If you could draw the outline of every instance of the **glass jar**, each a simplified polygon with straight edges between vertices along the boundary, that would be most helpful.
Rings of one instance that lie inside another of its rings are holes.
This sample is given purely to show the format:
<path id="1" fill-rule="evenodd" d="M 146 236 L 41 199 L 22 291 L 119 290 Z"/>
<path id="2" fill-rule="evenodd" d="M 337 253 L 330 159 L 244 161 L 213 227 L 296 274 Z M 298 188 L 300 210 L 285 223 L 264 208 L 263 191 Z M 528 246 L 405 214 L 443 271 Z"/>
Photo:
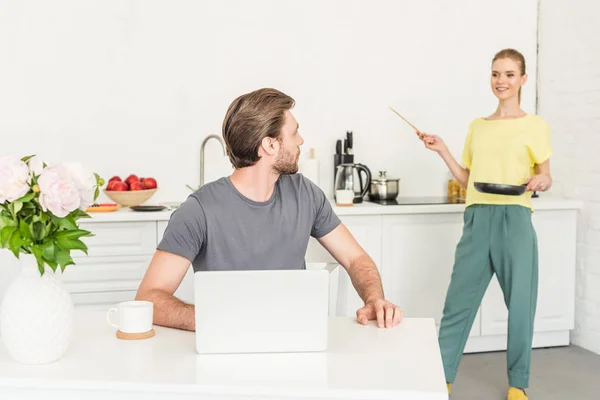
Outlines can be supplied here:
<path id="1" fill-rule="evenodd" d="M 448 175 L 447 192 L 448 201 L 451 202 L 458 202 L 461 196 L 461 187 L 459 183 L 453 176 L 450 172 Z"/>

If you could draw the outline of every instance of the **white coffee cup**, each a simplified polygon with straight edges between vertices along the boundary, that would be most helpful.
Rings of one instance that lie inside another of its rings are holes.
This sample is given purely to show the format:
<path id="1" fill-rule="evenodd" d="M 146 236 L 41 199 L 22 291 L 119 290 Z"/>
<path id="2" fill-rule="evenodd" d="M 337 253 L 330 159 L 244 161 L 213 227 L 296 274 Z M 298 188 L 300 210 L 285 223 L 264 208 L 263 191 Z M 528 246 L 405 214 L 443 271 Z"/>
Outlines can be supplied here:
<path id="1" fill-rule="evenodd" d="M 345 205 L 343 206 L 353 205 L 354 194 L 355 195 L 353 190 L 336 190 L 336 204 L 339 205 Z"/>
<path id="2" fill-rule="evenodd" d="M 153 324 L 153 303 L 146 301 L 128 301 L 117 304 L 117 307 L 109 309 L 107 313 L 107 320 L 109 324 L 116 328 L 121 332 L 126 333 L 143 333 L 151 331 Z M 112 313 L 118 313 L 118 322 L 114 323 L 111 319 Z"/>

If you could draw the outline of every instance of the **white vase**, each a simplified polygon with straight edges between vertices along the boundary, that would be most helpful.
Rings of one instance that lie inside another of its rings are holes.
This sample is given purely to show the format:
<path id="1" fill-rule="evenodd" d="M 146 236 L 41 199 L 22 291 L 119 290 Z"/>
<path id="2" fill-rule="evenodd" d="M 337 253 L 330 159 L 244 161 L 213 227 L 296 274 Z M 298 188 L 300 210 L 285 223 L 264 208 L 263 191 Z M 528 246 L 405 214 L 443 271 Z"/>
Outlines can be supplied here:
<path id="1" fill-rule="evenodd" d="M 70 295 L 56 276 L 53 270 L 46 265 L 43 276 L 39 272 L 36 259 L 33 255 L 20 254 L 21 271 L 8 288 L 0 308 L 0 338 L 7 351 L 14 360 L 26 364 L 44 364 L 56 361 L 65 353 L 71 341 L 73 333 L 73 303 Z"/>

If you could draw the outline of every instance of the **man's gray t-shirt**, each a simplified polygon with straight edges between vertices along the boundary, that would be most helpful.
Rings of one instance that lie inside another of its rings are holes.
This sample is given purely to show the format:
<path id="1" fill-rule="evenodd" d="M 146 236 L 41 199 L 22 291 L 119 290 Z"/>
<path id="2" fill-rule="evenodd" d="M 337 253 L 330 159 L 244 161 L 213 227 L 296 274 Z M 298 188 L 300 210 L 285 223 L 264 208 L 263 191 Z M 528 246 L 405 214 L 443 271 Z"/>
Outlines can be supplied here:
<path id="1" fill-rule="evenodd" d="M 252 270 L 305 269 L 305 255 L 310 237 L 320 238 L 335 229 L 341 222 L 321 189 L 301 174 L 281 175 L 276 183 L 272 197 L 266 202 L 252 201 L 241 194 L 232 183 L 228 176 L 203 186 L 189 197 L 172 215 L 158 249 L 179 255 L 191 261 L 195 271 L 226 270 Z"/>

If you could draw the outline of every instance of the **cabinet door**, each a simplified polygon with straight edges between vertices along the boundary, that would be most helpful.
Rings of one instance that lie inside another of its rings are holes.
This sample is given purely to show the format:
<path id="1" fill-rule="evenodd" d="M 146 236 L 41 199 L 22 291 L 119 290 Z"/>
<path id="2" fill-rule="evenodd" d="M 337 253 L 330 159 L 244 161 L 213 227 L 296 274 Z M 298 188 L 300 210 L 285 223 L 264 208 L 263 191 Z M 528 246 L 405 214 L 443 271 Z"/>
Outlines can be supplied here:
<path id="1" fill-rule="evenodd" d="M 110 256 L 135 256 L 153 254 L 156 246 L 156 223 L 151 221 L 149 222 L 81 222 L 81 229 L 89 230 L 95 236 L 82 238 L 88 247 L 88 256 L 79 251 L 72 251 L 74 261 L 78 259 L 85 259 L 89 257 Z"/>
<path id="2" fill-rule="evenodd" d="M 576 255 L 576 230 L 577 212 L 573 210 L 554 210 L 550 211 L 536 211 L 533 215 L 533 222 L 538 237 L 539 269 L 538 295 L 536 316 L 534 326 L 536 332 L 564 330 L 570 330 L 574 328 L 574 314 Z M 507 334 L 508 314 L 498 282 L 494 276 L 482 303 L 482 335 L 502 335 Z"/>
<path id="3" fill-rule="evenodd" d="M 152 256 L 150 255 L 143 255 L 141 256 L 126 256 L 94 257 L 75 259 L 76 264 L 68 266 L 62 275 L 62 279 L 66 287 L 70 293 L 93 293 L 119 291 L 137 291 L 140 282 L 146 271 Z"/>
<path id="4" fill-rule="evenodd" d="M 370 256 L 381 271 L 381 227 L 382 215 L 370 215 L 368 216 L 346 216 L 340 217 L 342 221 L 353 235 L 359 244 Z M 351 282 L 349 276 L 344 268 L 340 268 L 338 284 L 337 316 L 355 316 L 358 309 L 365 305 L 358 295 Z M 306 262 L 314 262 L 318 263 L 325 262 L 337 262 L 333 258 L 320 244 L 317 240 L 311 238 L 307 249 Z"/>
<path id="5" fill-rule="evenodd" d="M 162 239 L 168 223 L 168 221 L 157 221 L 156 223 L 157 237 L 156 245 L 158 245 Z"/>
<path id="6" fill-rule="evenodd" d="M 114 292 L 104 292 L 72 293 L 71 295 L 75 307 L 79 309 L 84 309 L 98 311 L 107 311 L 111 308 L 116 306 L 118 303 L 122 302 L 135 300 L 136 291 L 116 291 Z"/>
<path id="7" fill-rule="evenodd" d="M 405 317 L 434 318 L 438 330 L 443 311 L 444 302 L 454 262 L 455 248 L 462 234 L 463 213 L 445 213 L 443 214 L 413 214 L 383 216 L 383 236 L 382 265 L 387 298 L 404 309 Z M 475 336 L 480 334 L 480 312 L 477 313 L 470 335 Z"/>

